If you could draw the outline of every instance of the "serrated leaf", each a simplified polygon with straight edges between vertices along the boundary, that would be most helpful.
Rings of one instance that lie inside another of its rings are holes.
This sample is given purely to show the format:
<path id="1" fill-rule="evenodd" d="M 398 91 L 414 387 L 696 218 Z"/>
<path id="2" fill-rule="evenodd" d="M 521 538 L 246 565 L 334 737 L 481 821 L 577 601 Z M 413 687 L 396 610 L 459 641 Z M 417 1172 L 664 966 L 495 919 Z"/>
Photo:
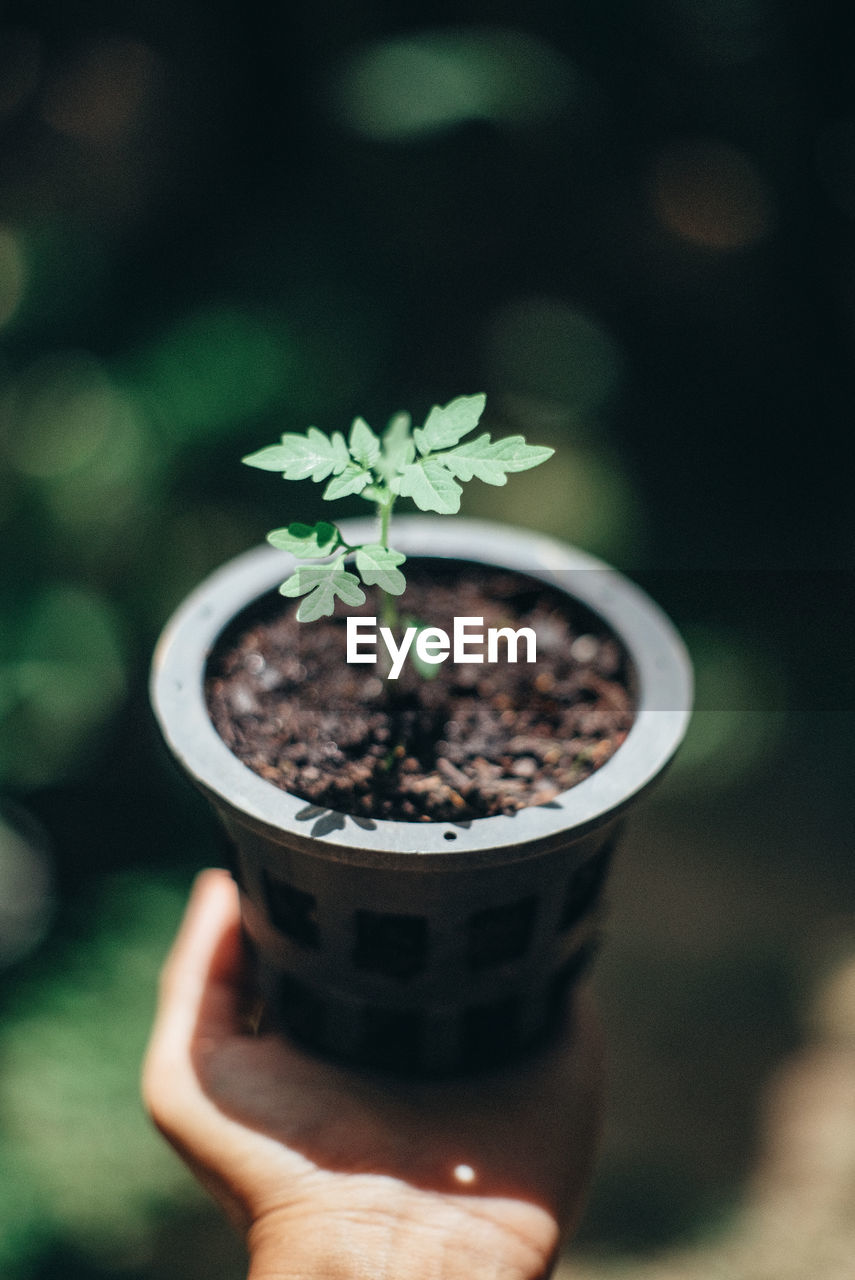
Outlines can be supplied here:
<path id="1" fill-rule="evenodd" d="M 281 444 L 268 447 L 244 458 L 244 463 L 264 469 L 280 471 L 287 480 L 300 480 L 308 478 L 318 481 L 339 473 L 347 466 L 350 458 L 345 440 L 340 432 L 335 432 L 331 438 L 315 427 L 309 427 L 307 434 L 285 433 L 281 439 Z"/>
<path id="2" fill-rule="evenodd" d="M 377 585 L 383 590 L 395 596 L 402 594 L 406 586 L 406 578 L 397 566 L 406 562 L 406 555 L 377 543 L 358 547 L 356 553 L 356 565 L 363 582 L 369 586 Z"/>
<path id="3" fill-rule="evenodd" d="M 316 565 L 305 566 L 301 565 L 280 585 L 279 592 L 284 596 L 291 598 L 297 597 L 311 590 L 319 584 L 330 569 L 336 570 L 342 562 L 338 560 L 335 565 L 329 566 Z"/>
<path id="4" fill-rule="evenodd" d="M 551 447 L 527 445 L 522 435 L 507 437 L 493 442 L 488 432 L 477 438 L 438 456 L 436 460 L 442 463 L 451 473 L 464 482 L 477 478 L 488 484 L 500 486 L 506 483 L 507 473 L 527 470 L 547 460 L 555 452 Z"/>
<path id="5" fill-rule="evenodd" d="M 331 500 L 354 494 L 360 494 L 371 479 L 371 473 L 355 462 L 348 462 L 344 469 L 330 481 L 323 493 L 324 499 Z"/>
<path id="6" fill-rule="evenodd" d="M 298 622 L 311 622 L 334 613 L 335 601 L 338 597 L 346 604 L 353 606 L 363 604 L 366 598 L 365 593 L 357 586 L 352 588 L 341 581 L 339 584 L 321 584 L 309 595 L 298 608 L 296 616 Z M 347 573 L 346 578 L 355 580 L 353 575 Z"/>
<path id="7" fill-rule="evenodd" d="M 415 445 L 411 431 L 411 416 L 407 413 L 399 413 L 391 419 L 382 437 L 382 453 L 375 469 L 389 481 L 415 459 Z"/>
<path id="8" fill-rule="evenodd" d="M 296 521 L 286 527 L 271 531 L 267 536 L 267 540 L 272 546 L 290 553 L 301 559 L 311 559 L 326 556 L 332 553 L 341 541 L 339 533 L 335 526 L 328 522 L 322 521 L 310 526 Z"/>
<path id="9" fill-rule="evenodd" d="M 371 468 L 380 456 L 381 448 L 381 441 L 362 417 L 357 417 L 352 424 L 349 440 L 349 449 L 351 457 L 365 468 Z"/>
<path id="10" fill-rule="evenodd" d="M 398 442 L 405 441 L 411 438 L 411 428 L 412 422 L 411 415 L 404 410 L 391 417 L 383 433 L 383 448 L 391 448 Z"/>
<path id="11" fill-rule="evenodd" d="M 280 444 L 266 447 L 242 458 L 244 464 L 264 470 L 284 473 L 293 458 L 291 450 Z"/>
<path id="12" fill-rule="evenodd" d="M 424 458 L 406 466 L 393 487 L 402 496 L 412 497 L 418 507 L 424 511 L 434 511 L 444 514 L 453 514 L 459 511 L 461 487 L 439 460 L 429 458 Z"/>
<path id="13" fill-rule="evenodd" d="M 486 395 L 482 393 L 476 395 L 459 397 L 443 407 L 435 406 L 431 409 L 423 427 L 414 430 L 414 438 L 418 450 L 423 456 L 438 450 L 450 448 L 458 443 L 461 438 L 476 427 L 483 413 L 486 401 Z"/>
<path id="14" fill-rule="evenodd" d="M 343 568 L 341 558 L 331 564 L 301 566 L 278 588 L 281 594 L 288 597 L 307 596 L 298 609 L 296 616 L 298 621 L 313 621 L 333 614 L 336 599 L 341 599 L 345 604 L 353 606 L 363 604 L 366 597 L 359 584 L 359 578 Z"/>
<path id="15" fill-rule="evenodd" d="M 554 448 L 547 446 L 528 445 L 523 436 L 511 436 L 495 442 L 497 452 L 495 456 L 501 460 L 507 471 L 515 473 L 530 469 L 548 460 L 555 452 Z"/>
<path id="16" fill-rule="evenodd" d="M 359 496 L 370 502 L 377 503 L 386 503 L 390 495 L 376 485 L 369 485 L 361 491 Z"/>

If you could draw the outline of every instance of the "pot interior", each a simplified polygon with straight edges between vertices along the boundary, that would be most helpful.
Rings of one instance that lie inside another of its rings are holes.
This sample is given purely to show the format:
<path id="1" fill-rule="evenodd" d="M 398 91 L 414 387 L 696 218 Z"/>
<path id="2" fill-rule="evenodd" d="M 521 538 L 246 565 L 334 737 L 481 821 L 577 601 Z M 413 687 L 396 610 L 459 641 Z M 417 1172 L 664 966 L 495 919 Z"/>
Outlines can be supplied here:
<path id="1" fill-rule="evenodd" d="M 381 632 L 383 603 L 369 595 L 364 604 L 341 615 L 306 624 L 295 621 L 296 603 L 271 590 L 244 608 L 216 639 L 206 665 L 205 690 L 209 714 L 222 740 L 241 761 L 269 783 L 316 806 L 368 820 L 459 823 L 547 804 L 597 771 L 618 752 L 636 720 L 638 675 L 626 647 L 599 613 L 565 591 L 519 571 L 447 558 L 413 557 L 407 560 L 408 589 L 399 602 L 400 626 L 387 644 Z M 424 640 L 425 652 L 444 659 L 431 663 L 418 659 L 419 633 L 426 625 L 436 630 Z M 359 627 L 358 649 L 348 650 L 348 628 Z M 409 650 L 397 673 L 394 666 L 409 631 Z"/>

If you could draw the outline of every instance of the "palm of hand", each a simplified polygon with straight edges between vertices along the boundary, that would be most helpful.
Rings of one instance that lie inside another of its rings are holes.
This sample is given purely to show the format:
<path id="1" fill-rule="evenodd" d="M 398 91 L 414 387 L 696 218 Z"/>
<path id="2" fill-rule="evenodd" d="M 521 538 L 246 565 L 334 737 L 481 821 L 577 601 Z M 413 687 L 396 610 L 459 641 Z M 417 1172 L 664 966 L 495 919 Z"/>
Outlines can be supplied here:
<path id="1" fill-rule="evenodd" d="M 253 1033 L 243 1012 L 246 972 L 241 945 L 237 893 L 222 873 L 206 873 L 199 883 L 164 976 L 162 1001 L 145 1071 L 145 1090 L 154 1119 L 232 1216 L 257 1232 L 312 1220 L 333 1232 L 336 1217 L 435 1224 L 438 1234 L 471 1230 L 506 1233 L 542 1254 L 541 1274 L 561 1235 L 578 1216 L 593 1157 L 599 1120 L 600 1051 L 596 1023 L 586 1001 L 578 999 L 559 1039 L 517 1067 L 453 1082 L 413 1081 L 349 1069 L 314 1058 L 273 1032 Z"/>

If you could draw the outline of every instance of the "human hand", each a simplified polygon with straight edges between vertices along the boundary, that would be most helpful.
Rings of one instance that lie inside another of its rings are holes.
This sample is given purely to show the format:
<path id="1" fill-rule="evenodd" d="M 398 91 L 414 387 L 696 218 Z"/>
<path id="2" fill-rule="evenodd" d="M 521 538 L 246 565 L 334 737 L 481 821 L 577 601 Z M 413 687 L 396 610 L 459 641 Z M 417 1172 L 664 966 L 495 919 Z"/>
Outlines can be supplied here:
<path id="1" fill-rule="evenodd" d="M 248 1239 L 251 1280 L 308 1280 L 401 1279 L 531 1280 L 549 1275 L 561 1241 L 577 1224 L 591 1173 L 601 1111 L 601 1047 L 597 1023 L 586 991 L 578 991 L 555 1040 L 512 1067 L 453 1081 L 407 1080 L 316 1059 L 273 1031 L 258 1031 L 249 1014 L 255 995 L 242 947 L 238 893 L 226 872 L 206 871 L 199 878 L 162 977 L 159 1006 L 143 1072 L 143 1094 L 154 1121 Z"/>

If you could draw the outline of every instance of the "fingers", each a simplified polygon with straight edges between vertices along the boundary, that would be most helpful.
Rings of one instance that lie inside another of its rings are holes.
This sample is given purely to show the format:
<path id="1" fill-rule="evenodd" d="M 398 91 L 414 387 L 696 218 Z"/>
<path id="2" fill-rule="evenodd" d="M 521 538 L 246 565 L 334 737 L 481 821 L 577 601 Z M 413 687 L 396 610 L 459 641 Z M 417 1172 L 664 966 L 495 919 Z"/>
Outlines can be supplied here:
<path id="1" fill-rule="evenodd" d="M 167 995 L 191 994 L 189 987 L 202 985 L 207 979 L 220 936 L 231 922 L 239 919 L 239 907 L 236 888 L 228 872 L 218 869 L 208 869 L 200 873 L 194 883 L 184 916 L 163 971 L 162 985 Z"/>
<path id="2" fill-rule="evenodd" d="M 157 1010 L 142 1073 L 142 1095 L 152 1119 L 210 1193 L 215 1196 L 234 1225 L 244 1232 L 256 1216 L 260 1192 L 269 1180 L 270 1148 L 265 1146 L 259 1161 L 259 1135 L 236 1120 L 206 1079 L 200 1063 L 234 1061 L 247 1044 L 259 1043 L 247 1035 L 243 1007 L 246 972 L 242 946 L 238 892 L 228 873 L 209 869 L 197 878 L 179 931 L 163 971 Z"/>
<path id="3" fill-rule="evenodd" d="M 197 1087 L 192 1065 L 192 1046 L 200 1037 L 218 1039 L 238 1030 L 238 979 L 241 969 L 239 900 L 236 889 L 227 872 L 208 869 L 197 878 L 179 931 L 162 973 L 157 1010 L 143 1072 L 143 1095 L 154 1120 L 165 1131 L 172 1130 L 171 1111 L 185 1105 Z"/>
<path id="4" fill-rule="evenodd" d="M 163 970 L 155 1029 L 156 1033 L 168 1030 L 169 1034 L 188 1046 L 194 1034 L 224 1033 L 237 1028 L 237 993 L 243 978 L 243 959 L 240 938 L 240 910 L 236 886 L 227 872 L 211 869 L 201 873 L 195 882 L 184 918 Z M 210 1000 L 212 994 L 221 996 L 218 1000 Z"/>

